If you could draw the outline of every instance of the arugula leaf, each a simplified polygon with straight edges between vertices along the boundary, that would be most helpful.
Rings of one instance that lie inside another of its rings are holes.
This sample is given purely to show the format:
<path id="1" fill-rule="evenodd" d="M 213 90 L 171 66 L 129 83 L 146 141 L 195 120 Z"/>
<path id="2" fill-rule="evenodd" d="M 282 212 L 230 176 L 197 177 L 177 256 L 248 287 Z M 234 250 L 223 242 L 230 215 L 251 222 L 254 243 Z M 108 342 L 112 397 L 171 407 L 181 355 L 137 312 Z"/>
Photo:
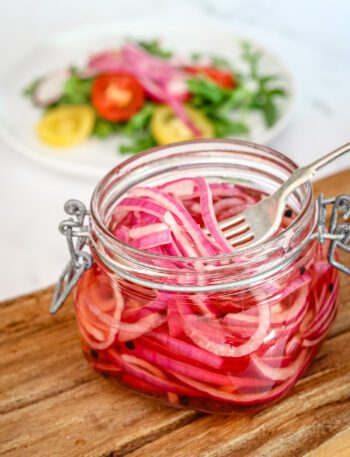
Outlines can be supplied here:
<path id="1" fill-rule="evenodd" d="M 130 119 L 125 125 L 122 132 L 129 137 L 129 143 L 120 146 L 119 151 L 122 153 L 136 153 L 157 145 L 157 144 L 150 131 L 150 123 L 155 105 L 149 102 L 145 104 L 143 108 Z"/>
<path id="2" fill-rule="evenodd" d="M 283 97 L 287 95 L 287 93 L 285 89 L 281 88 L 274 88 L 269 90 L 269 95 L 272 96 L 279 96 Z"/>
<path id="3" fill-rule="evenodd" d="M 219 109 L 222 112 L 228 113 L 230 111 L 244 107 L 250 103 L 252 98 L 252 94 L 250 89 L 242 85 L 238 85 L 238 87 L 233 90 L 223 88 L 206 78 L 198 78 L 194 79 L 187 80 L 189 90 L 192 95 L 191 103 L 196 107 L 201 108 L 208 114 Z"/>
<path id="4" fill-rule="evenodd" d="M 223 117 L 217 116 L 211 116 L 210 119 L 214 127 L 216 137 L 239 136 L 246 136 L 249 132 L 249 128 L 245 122 L 237 120 L 232 120 L 227 117 L 221 116 Z"/>
<path id="5" fill-rule="evenodd" d="M 153 113 L 154 109 L 154 104 L 150 103 L 146 103 L 141 110 L 134 115 L 127 123 L 125 127 L 125 133 L 130 136 L 131 136 L 141 130 L 145 130 L 147 129 Z"/>
<path id="6" fill-rule="evenodd" d="M 169 59 L 173 54 L 171 51 L 161 48 L 159 41 L 157 40 L 144 41 L 142 40 L 143 41 L 138 41 L 137 44 L 149 53 L 155 56 L 165 59 Z"/>
<path id="7" fill-rule="evenodd" d="M 222 88 L 208 79 L 204 78 L 194 78 L 187 81 L 189 89 L 192 95 L 190 102 L 193 106 L 201 110 L 209 119 L 213 123 L 216 137 L 224 137 L 232 135 L 239 135 L 244 136 L 248 134 L 249 130 L 248 126 L 240 120 L 232 120 L 232 111 L 241 107 L 242 103 L 247 103 L 247 89 L 239 87 L 233 91 L 228 89 Z"/>
<path id="8" fill-rule="evenodd" d="M 251 43 L 245 41 L 241 43 L 242 51 L 242 58 L 248 65 L 250 73 L 251 78 L 253 79 L 257 79 L 258 77 L 258 64 L 262 56 L 261 52 L 256 50 L 254 51 L 252 47 Z"/>
<path id="9" fill-rule="evenodd" d="M 234 90 L 230 92 L 230 93 L 222 104 L 220 108 L 221 112 L 229 113 L 234 110 L 238 110 L 243 111 L 251 104 L 252 94 L 250 89 L 242 85 L 240 85 Z"/>
<path id="10" fill-rule="evenodd" d="M 99 138 L 104 139 L 117 133 L 124 134 L 130 138 L 130 144 L 125 145 L 120 148 L 124 152 L 129 152 L 135 149 L 141 150 L 142 143 L 145 142 L 149 134 L 149 124 L 155 106 L 151 103 L 146 103 L 142 109 L 137 113 L 127 122 L 111 122 L 103 119 L 97 116 L 94 128 L 93 135 Z M 148 139 L 147 145 L 150 141 Z M 151 145 L 153 146 L 153 141 Z"/>
<path id="11" fill-rule="evenodd" d="M 64 88 L 64 93 L 58 104 L 91 104 L 91 92 L 92 88 L 93 78 L 81 78 L 74 73 L 65 83 Z"/>
<path id="12" fill-rule="evenodd" d="M 202 55 L 201 54 L 197 52 L 193 52 L 190 56 L 190 58 L 193 63 L 197 63 L 202 57 Z"/>
<path id="13" fill-rule="evenodd" d="M 143 135 L 137 138 L 134 138 L 133 141 L 128 144 L 122 145 L 119 148 L 119 152 L 124 153 L 137 153 L 149 148 L 156 146 L 157 144 L 155 140 L 150 132 L 148 132 Z"/>
<path id="14" fill-rule="evenodd" d="M 261 53 L 258 51 L 254 51 L 250 43 L 246 42 L 242 44 L 242 57 L 248 67 L 248 79 L 256 85 L 256 90 L 251 92 L 250 100 L 246 107 L 248 109 L 255 109 L 260 111 L 264 118 L 266 125 L 270 127 L 277 121 L 279 113 L 277 104 L 276 103 L 276 98 L 286 96 L 286 90 L 277 86 L 271 86 L 272 83 L 280 78 L 276 75 L 261 75 L 259 72 L 259 62 L 261 58 Z"/>
<path id="15" fill-rule="evenodd" d="M 32 98 L 35 94 L 36 92 L 38 87 L 42 80 L 42 78 L 38 78 L 34 80 L 29 84 L 29 85 L 25 87 L 23 91 L 23 95 Z"/>
<path id="16" fill-rule="evenodd" d="M 212 56 L 211 59 L 211 65 L 216 68 L 228 71 L 233 71 L 232 65 L 226 58 L 219 56 Z"/>
<path id="17" fill-rule="evenodd" d="M 229 91 L 220 87 L 215 83 L 204 77 L 199 77 L 186 80 L 190 92 L 195 98 L 195 104 L 199 107 L 201 102 L 206 103 L 212 103 L 217 105 L 223 102 L 227 96 Z"/>
<path id="18" fill-rule="evenodd" d="M 233 72 L 233 70 L 231 62 L 227 59 L 221 56 L 214 55 L 216 56 L 210 56 L 210 66 L 211 66 L 215 68 Z M 196 52 L 194 52 L 190 55 L 190 59 L 193 64 L 196 64 L 202 60 L 200 59 L 205 59 L 206 62 L 208 58 L 208 56 L 204 56 L 200 53 Z"/>
<path id="19" fill-rule="evenodd" d="M 93 131 L 93 135 L 101 139 L 105 139 L 121 131 L 122 129 L 121 125 L 114 122 L 111 122 L 103 119 L 99 117 L 96 117 L 96 119 Z"/>

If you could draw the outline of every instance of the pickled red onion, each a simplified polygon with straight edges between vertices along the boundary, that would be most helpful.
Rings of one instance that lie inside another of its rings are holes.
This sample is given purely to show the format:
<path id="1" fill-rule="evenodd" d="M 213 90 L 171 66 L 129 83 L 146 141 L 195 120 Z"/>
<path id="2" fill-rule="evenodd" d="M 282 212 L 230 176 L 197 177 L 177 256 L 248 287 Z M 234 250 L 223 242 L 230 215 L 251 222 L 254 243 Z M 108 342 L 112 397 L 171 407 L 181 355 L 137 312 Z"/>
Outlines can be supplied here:
<path id="1" fill-rule="evenodd" d="M 82 287 L 77 295 L 77 319 L 82 338 L 88 346 L 102 352 L 101 362 L 92 362 L 97 370 L 112 374 L 120 374 L 125 383 L 134 388 L 153 395 L 164 394 L 169 402 L 179 404 L 183 396 L 247 405 L 272 401 L 287 392 L 305 370 L 326 333 L 336 313 L 336 299 L 339 283 L 336 272 L 325 262 L 323 255 L 318 254 L 315 263 L 300 258 L 296 261 L 294 270 L 245 293 L 215 294 L 185 294 L 154 291 L 145 298 L 140 291 L 128 298 L 129 291 L 123 292 L 124 282 L 117 283 L 112 277 L 103 282 L 89 270 L 84 275 L 87 293 Z M 203 257 L 233 253 L 217 223 L 228 212 L 242 211 L 260 199 L 255 193 L 234 184 L 206 181 L 203 177 L 183 178 L 154 187 L 134 187 L 117 203 L 110 222 L 111 231 L 120 241 L 166 257 L 153 258 L 152 262 L 159 267 L 181 271 L 185 269 L 184 263 L 173 257 L 195 257 L 189 262 L 195 273 L 179 276 L 179 284 L 202 284 L 201 272 L 209 272 L 208 263 Z M 227 265 L 224 260 L 217 260 L 219 266 Z M 282 222 L 284 228 L 289 222 L 289 218 Z M 128 285 L 132 290 L 140 286 Z M 237 269 L 245 266 L 233 265 Z"/>

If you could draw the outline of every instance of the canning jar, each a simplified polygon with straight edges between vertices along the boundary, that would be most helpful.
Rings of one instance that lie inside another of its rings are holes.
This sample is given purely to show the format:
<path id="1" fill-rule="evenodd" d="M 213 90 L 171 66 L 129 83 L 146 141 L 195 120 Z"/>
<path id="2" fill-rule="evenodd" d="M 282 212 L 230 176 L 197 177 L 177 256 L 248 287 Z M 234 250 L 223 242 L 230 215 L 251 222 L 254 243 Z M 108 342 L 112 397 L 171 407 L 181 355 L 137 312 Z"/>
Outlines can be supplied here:
<path id="1" fill-rule="evenodd" d="M 62 222 L 61 230 L 67 237 L 72 260 L 61 277 L 54 299 L 53 312 L 60 306 L 73 285 L 76 318 L 84 354 L 90 364 L 96 371 L 114 377 L 134 391 L 160 400 L 177 407 L 187 407 L 209 412 L 229 412 L 241 407 L 272 402 L 286 394 L 310 365 L 336 315 L 339 289 L 339 273 L 332 263 L 346 270 L 337 260 L 335 249 L 343 239 L 339 234 L 329 234 L 324 228 L 324 205 L 333 201 L 315 200 L 310 182 L 302 185 L 290 196 L 281 229 L 271 239 L 252 247 L 242 245 L 231 253 L 197 257 L 171 256 L 139 249 L 118 239 L 113 230 L 113 219 L 123 217 L 119 204 L 134 186 L 161 186 L 169 182 L 185 183 L 187 178 L 204 177 L 207 182 L 226 184 L 246 189 L 249 195 L 265 195 L 273 193 L 297 167 L 289 158 L 271 149 L 244 141 L 212 140 L 198 140 L 154 149 L 134 156 L 111 171 L 98 185 L 92 197 L 90 211 L 86 213 L 82 203 L 74 201 L 67 202 L 66 211 L 77 218 Z M 91 254 L 81 249 L 86 241 Z M 340 207 L 347 197 L 341 196 Z"/>

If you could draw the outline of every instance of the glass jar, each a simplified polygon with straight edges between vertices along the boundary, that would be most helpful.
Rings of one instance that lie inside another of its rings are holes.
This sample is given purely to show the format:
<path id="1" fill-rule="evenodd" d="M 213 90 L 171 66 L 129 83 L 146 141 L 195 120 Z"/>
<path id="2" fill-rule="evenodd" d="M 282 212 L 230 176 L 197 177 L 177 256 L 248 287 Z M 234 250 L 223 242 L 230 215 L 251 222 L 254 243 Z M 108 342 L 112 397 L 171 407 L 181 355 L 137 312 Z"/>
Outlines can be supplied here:
<path id="1" fill-rule="evenodd" d="M 208 412 L 229 412 L 241 407 L 272 402 L 286 394 L 309 367 L 336 315 L 340 273 L 327 261 L 328 241 L 320 245 L 319 214 L 310 183 L 303 184 L 290 196 L 285 217 L 290 219 L 286 227 L 271 239 L 254 247 L 247 247 L 222 256 L 189 258 L 164 256 L 139 250 L 117 240 L 110 229 L 112 216 L 118 203 L 131 187 L 159 185 L 179 178 L 201 176 L 210 180 L 236 183 L 264 194 L 273 193 L 297 167 L 290 159 L 271 149 L 248 142 L 221 140 L 198 140 L 154 149 L 134 156 L 111 171 L 98 185 L 92 197 L 88 227 L 83 224 L 85 214 L 82 206 L 75 202 L 68 204 L 68 213 L 78 215 L 77 221 L 66 221 L 61 228 L 68 238 L 72 260 L 62 277 L 69 289 L 77 283 L 74 292 L 75 311 L 84 355 L 96 371 L 115 377 L 132 390 L 178 407 L 187 407 Z M 60 284 L 55 297 L 61 304 L 67 294 Z M 81 249 L 87 239 L 92 257 Z"/>

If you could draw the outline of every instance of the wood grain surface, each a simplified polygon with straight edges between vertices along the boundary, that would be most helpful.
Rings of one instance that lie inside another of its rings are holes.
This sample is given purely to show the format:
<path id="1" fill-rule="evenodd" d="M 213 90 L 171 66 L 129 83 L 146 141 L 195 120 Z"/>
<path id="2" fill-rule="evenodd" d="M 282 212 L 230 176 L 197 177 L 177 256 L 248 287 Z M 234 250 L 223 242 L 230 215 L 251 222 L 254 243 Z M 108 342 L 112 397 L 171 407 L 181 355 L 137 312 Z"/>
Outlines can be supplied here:
<path id="1" fill-rule="evenodd" d="M 306 374 L 288 396 L 272 406 L 236 413 L 230 416 L 211 416 L 192 411 L 172 409 L 132 393 L 112 380 L 104 378 L 93 372 L 82 357 L 71 303 L 67 303 L 55 317 L 50 317 L 48 310 L 53 288 L 44 290 L 0 304 L 0 341 L 1 347 L 0 372 L 0 455 L 29 457 L 109 456 L 148 457 L 240 457 L 247 456 L 270 457 L 294 457 L 298 456 L 319 457 L 350 457 L 350 278 L 342 274 L 340 309 L 337 319 L 315 361 Z M 350 193 L 350 169 L 316 183 L 316 191 L 331 196 L 341 193 Z"/>

